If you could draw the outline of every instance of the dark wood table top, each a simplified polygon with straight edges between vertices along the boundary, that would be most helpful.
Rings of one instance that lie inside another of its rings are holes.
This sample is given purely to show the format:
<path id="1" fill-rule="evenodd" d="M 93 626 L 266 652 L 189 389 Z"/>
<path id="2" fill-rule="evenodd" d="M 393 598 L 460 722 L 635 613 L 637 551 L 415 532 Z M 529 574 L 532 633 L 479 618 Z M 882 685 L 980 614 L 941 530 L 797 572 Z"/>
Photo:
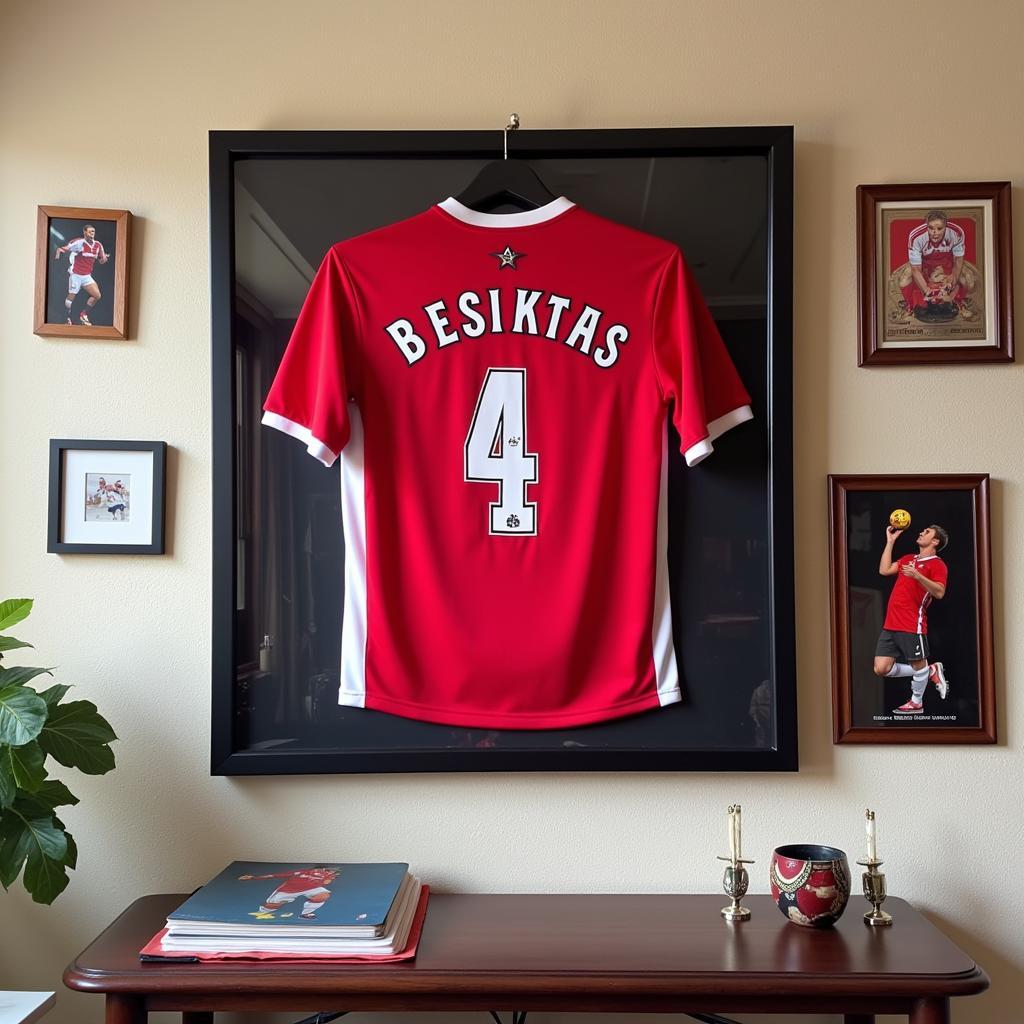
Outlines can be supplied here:
<path id="1" fill-rule="evenodd" d="M 727 924 L 718 913 L 727 900 L 721 895 L 603 895 L 431 894 L 417 959 L 380 965 L 312 965 L 269 963 L 141 963 L 137 952 L 162 926 L 167 914 L 184 900 L 184 893 L 138 899 L 69 966 L 63 980 L 72 989 L 104 993 L 167 994 L 249 994 L 292 991 L 346 996 L 347 1005 L 373 1005 L 372 997 L 400 996 L 393 1005 L 418 1006 L 416 996 L 445 993 L 448 1005 L 486 1005 L 488 1000 L 518 1000 L 522 1007 L 549 1005 L 611 1007 L 610 992 L 622 994 L 622 1005 L 648 1009 L 680 996 L 725 993 L 735 997 L 838 997 L 846 993 L 888 999 L 969 995 L 988 988 L 988 978 L 978 965 L 904 900 L 890 899 L 885 903 L 896 922 L 891 928 L 871 929 L 861 920 L 868 903 L 855 896 L 836 927 L 817 931 L 788 923 L 766 894 L 746 897 L 753 917 L 741 924 Z"/>

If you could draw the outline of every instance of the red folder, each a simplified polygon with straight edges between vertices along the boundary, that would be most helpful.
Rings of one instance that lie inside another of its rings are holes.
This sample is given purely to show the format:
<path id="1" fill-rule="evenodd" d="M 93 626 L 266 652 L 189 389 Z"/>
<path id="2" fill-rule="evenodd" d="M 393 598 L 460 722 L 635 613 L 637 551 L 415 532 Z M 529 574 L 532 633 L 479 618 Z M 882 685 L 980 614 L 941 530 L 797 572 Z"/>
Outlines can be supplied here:
<path id="1" fill-rule="evenodd" d="M 167 931 L 164 927 L 139 951 L 140 960 L 148 962 L 207 962 L 229 960 L 245 960 L 302 963 L 345 964 L 388 963 L 415 958 L 426 912 L 429 890 L 429 886 L 423 885 L 405 949 L 397 953 L 384 955 L 348 955 L 344 954 L 334 955 L 256 951 L 165 951 L 161 942 Z"/>

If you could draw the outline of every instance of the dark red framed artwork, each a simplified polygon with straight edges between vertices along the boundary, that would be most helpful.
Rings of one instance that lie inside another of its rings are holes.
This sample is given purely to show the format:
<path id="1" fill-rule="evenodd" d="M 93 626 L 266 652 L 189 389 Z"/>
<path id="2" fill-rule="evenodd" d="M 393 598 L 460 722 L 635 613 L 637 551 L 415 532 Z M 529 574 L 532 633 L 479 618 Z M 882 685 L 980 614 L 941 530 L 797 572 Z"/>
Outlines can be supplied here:
<path id="1" fill-rule="evenodd" d="M 1013 330 L 1011 190 L 1010 182 L 862 185 L 857 187 L 859 366 L 913 365 L 945 363 L 1013 362 Z"/>
<path id="2" fill-rule="evenodd" d="M 989 475 L 829 475 L 833 738 L 835 743 L 993 743 L 997 741 L 993 647 L 989 491 Z M 889 527 L 897 509 L 909 513 L 910 523 L 890 540 Z M 919 581 L 918 572 L 943 584 L 937 599 Z M 926 664 L 928 679 L 915 674 Z M 941 538 L 929 546 L 929 531 Z"/>

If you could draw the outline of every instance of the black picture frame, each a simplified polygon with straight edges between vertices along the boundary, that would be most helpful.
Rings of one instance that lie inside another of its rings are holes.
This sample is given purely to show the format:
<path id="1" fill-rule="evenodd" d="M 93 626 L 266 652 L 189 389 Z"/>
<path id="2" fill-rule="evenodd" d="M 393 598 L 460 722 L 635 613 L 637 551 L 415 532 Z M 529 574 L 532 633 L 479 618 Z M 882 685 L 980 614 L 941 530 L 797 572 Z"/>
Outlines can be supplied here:
<path id="1" fill-rule="evenodd" d="M 763 283 L 766 300 L 767 348 L 767 528 L 770 535 L 764 603 L 771 621 L 767 655 L 773 689 L 773 744 L 757 749 L 735 747 L 591 749 L 528 745 L 521 749 L 432 748 L 403 744 L 401 720 L 396 723 L 394 744 L 373 749 L 291 749 L 271 743 L 256 749 L 243 746 L 236 605 L 239 507 L 236 373 L 233 327 L 241 303 L 235 272 L 235 183 L 238 164 L 250 160 L 340 159 L 397 161 L 438 158 L 479 162 L 500 155 L 500 133 L 492 131 L 215 131 L 209 135 L 211 236 L 213 449 L 212 690 L 211 774 L 234 775 L 484 771 L 790 771 L 798 770 L 793 556 L 792 367 L 793 128 L 789 125 L 724 128 L 594 129 L 515 132 L 515 156 L 528 160 L 580 155 L 612 161 L 630 156 L 754 156 L 763 159 L 768 218 L 766 227 L 768 272 Z"/>
<path id="2" fill-rule="evenodd" d="M 166 441 L 51 439 L 49 446 L 49 470 L 47 552 L 59 554 L 139 554 L 160 555 L 165 553 Z M 66 451 L 81 451 L 128 452 L 148 452 L 152 456 L 150 543 L 100 543 L 69 541 L 65 539 L 62 528 L 66 480 L 64 467 Z"/>

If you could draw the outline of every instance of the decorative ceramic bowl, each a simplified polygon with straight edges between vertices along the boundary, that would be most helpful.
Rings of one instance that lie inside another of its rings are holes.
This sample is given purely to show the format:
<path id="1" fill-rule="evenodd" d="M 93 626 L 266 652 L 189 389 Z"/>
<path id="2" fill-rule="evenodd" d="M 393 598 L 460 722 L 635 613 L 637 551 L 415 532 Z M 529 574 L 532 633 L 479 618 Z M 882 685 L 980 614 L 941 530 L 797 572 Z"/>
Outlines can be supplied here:
<path id="1" fill-rule="evenodd" d="M 835 923 L 844 911 L 850 895 L 850 870 L 846 854 L 842 850 L 825 846 L 799 844 L 782 846 L 773 851 L 770 869 L 770 884 L 772 897 L 783 914 L 793 923 L 810 927 L 826 927 Z"/>

